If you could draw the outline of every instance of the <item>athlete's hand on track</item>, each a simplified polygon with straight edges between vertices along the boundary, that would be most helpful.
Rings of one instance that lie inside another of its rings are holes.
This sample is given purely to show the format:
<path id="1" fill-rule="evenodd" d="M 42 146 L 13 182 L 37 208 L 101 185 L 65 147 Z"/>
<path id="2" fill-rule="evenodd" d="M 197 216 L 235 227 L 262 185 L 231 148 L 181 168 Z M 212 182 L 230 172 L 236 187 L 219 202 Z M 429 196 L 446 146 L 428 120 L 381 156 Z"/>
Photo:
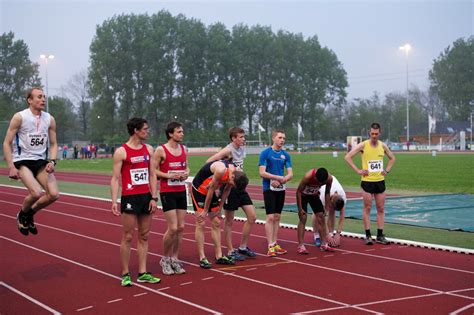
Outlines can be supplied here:
<path id="1" fill-rule="evenodd" d="M 328 234 L 327 239 L 328 243 L 332 246 L 330 247 L 336 247 L 340 246 L 340 234 L 338 233 L 334 234 L 334 236 L 332 233 Z"/>

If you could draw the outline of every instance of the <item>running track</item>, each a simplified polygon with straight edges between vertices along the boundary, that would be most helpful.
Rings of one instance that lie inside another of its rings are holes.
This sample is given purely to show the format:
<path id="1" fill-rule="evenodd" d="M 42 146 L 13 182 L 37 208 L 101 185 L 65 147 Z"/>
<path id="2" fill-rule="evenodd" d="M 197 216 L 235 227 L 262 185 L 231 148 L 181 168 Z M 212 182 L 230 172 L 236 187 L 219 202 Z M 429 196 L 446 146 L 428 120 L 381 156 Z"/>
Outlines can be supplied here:
<path id="1" fill-rule="evenodd" d="M 58 181 L 62 181 L 71 182 L 92 184 L 101 185 L 110 185 L 111 175 L 69 172 L 60 171 L 54 173 Z M 263 196 L 262 189 L 261 185 L 248 185 L 247 190 L 253 200 L 263 201 Z M 285 204 L 296 204 L 296 188 L 292 188 L 288 187 L 286 193 Z M 347 198 L 352 199 L 357 198 L 361 198 L 361 194 L 352 192 L 346 192 Z M 8 168 L 0 168 L 0 176 L 4 175 L 8 176 Z"/>
<path id="2" fill-rule="evenodd" d="M 86 313 L 91 314 L 155 314 L 159 313 L 188 314 L 216 313 L 249 314 L 327 313 L 332 314 L 416 313 L 423 314 L 471 314 L 474 310 L 474 270 L 473 255 L 396 245 L 366 247 L 359 239 L 343 238 L 343 247 L 335 253 L 323 253 L 309 245 L 310 255 L 300 256 L 295 253 L 295 230 L 280 229 L 281 245 L 289 250 L 289 254 L 273 258 L 265 257 L 266 248 L 263 225 L 256 225 L 249 246 L 260 254 L 256 259 L 240 262 L 235 267 L 215 266 L 210 271 L 197 267 L 196 246 L 194 240 L 194 217 L 188 214 L 181 256 L 188 274 L 177 276 L 163 276 L 160 284 L 137 284 L 129 288 L 120 288 L 119 244 L 121 233 L 120 219 L 110 214 L 110 202 L 65 195 L 37 215 L 38 235 L 25 237 L 16 229 L 15 216 L 26 193 L 23 189 L 0 186 L 0 261 L 0 314 Z M 161 241 L 166 225 L 161 212 L 154 216 L 150 238 L 149 271 L 158 275 L 161 269 L 158 263 L 162 249 Z M 132 251 L 131 272 L 135 279 L 137 269 L 136 254 Z M 208 257 L 212 257 L 213 247 L 207 242 L 206 249 Z M 234 231 L 241 231 L 241 222 L 236 221 Z M 234 243 L 238 243 L 241 234 L 234 232 Z M 210 241 L 210 235 L 206 232 L 206 240 Z M 312 237 L 307 233 L 308 242 Z"/>

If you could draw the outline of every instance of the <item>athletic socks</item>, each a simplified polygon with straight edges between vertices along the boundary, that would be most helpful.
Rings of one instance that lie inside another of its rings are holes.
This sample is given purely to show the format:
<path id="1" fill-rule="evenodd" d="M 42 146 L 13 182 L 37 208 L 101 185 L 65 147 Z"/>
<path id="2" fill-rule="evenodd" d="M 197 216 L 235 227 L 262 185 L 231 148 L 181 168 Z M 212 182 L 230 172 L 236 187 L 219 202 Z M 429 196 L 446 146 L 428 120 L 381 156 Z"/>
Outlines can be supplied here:
<path id="1" fill-rule="evenodd" d="M 377 237 L 382 236 L 383 236 L 383 229 L 377 229 Z"/>
<path id="2" fill-rule="evenodd" d="M 365 230 L 366 237 L 371 237 L 371 233 L 369 228 L 368 230 Z"/>

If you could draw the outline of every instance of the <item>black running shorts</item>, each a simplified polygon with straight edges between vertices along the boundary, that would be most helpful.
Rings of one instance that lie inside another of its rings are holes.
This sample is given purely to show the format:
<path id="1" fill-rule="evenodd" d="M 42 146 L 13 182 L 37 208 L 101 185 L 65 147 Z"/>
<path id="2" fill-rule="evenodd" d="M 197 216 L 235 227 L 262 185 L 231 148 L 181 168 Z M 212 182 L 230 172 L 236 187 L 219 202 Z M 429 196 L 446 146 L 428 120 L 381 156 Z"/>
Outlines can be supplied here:
<path id="1" fill-rule="evenodd" d="M 305 213 L 308 213 L 308 204 L 310 205 L 313 212 L 314 213 L 320 213 L 324 212 L 324 207 L 318 195 L 308 195 L 302 194 L 302 207 Z"/>
<path id="2" fill-rule="evenodd" d="M 232 188 L 228 197 L 228 198 L 224 204 L 223 208 L 226 210 L 232 211 L 236 211 L 239 207 L 243 207 L 247 205 L 251 205 L 253 204 L 251 199 L 247 191 L 244 190 L 240 191 L 234 188 Z"/>
<path id="3" fill-rule="evenodd" d="M 145 194 L 127 195 L 121 197 L 121 212 L 123 213 L 139 215 L 150 215 L 149 209 L 149 205 L 152 197 L 150 192 Z"/>
<path id="4" fill-rule="evenodd" d="M 207 196 L 200 193 L 193 187 L 192 189 L 192 193 L 193 207 L 195 212 L 199 213 L 204 212 L 204 205 L 206 197 Z M 219 204 L 221 200 L 214 194 L 211 200 L 211 204 L 210 206 L 209 213 L 216 212 L 219 210 Z"/>
<path id="5" fill-rule="evenodd" d="M 285 191 L 277 191 L 267 190 L 263 192 L 264 196 L 264 202 L 266 214 L 281 214 L 284 205 L 285 197 Z"/>
<path id="6" fill-rule="evenodd" d="M 164 192 L 160 193 L 160 198 L 163 209 L 163 212 L 166 212 L 170 210 L 174 210 L 178 209 L 185 210 L 187 209 L 187 200 L 186 191 L 183 191 L 179 192 Z"/>
<path id="7" fill-rule="evenodd" d="M 42 171 L 49 162 L 46 160 L 40 159 L 42 160 L 22 160 L 14 162 L 14 165 L 19 171 L 22 165 L 28 168 L 33 174 L 35 178 L 36 178 L 39 172 Z"/>
<path id="8" fill-rule="evenodd" d="M 386 189 L 384 181 L 375 182 L 371 182 L 361 181 L 361 187 L 365 192 L 373 194 L 379 194 L 385 192 Z"/>

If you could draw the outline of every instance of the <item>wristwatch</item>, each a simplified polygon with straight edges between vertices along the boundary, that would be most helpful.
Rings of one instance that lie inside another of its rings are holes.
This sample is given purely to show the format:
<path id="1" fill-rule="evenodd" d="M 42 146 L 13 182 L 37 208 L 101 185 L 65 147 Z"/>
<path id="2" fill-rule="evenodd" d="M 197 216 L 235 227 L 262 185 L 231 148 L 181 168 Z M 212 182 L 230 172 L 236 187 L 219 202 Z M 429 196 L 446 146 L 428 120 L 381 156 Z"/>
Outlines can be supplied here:
<path id="1" fill-rule="evenodd" d="M 156 202 L 158 202 L 158 198 L 157 197 L 153 197 L 150 199 Z"/>
<path id="2" fill-rule="evenodd" d="M 50 161 L 49 159 L 49 163 L 53 163 L 55 167 L 57 163 L 55 159 L 51 159 Z"/>

